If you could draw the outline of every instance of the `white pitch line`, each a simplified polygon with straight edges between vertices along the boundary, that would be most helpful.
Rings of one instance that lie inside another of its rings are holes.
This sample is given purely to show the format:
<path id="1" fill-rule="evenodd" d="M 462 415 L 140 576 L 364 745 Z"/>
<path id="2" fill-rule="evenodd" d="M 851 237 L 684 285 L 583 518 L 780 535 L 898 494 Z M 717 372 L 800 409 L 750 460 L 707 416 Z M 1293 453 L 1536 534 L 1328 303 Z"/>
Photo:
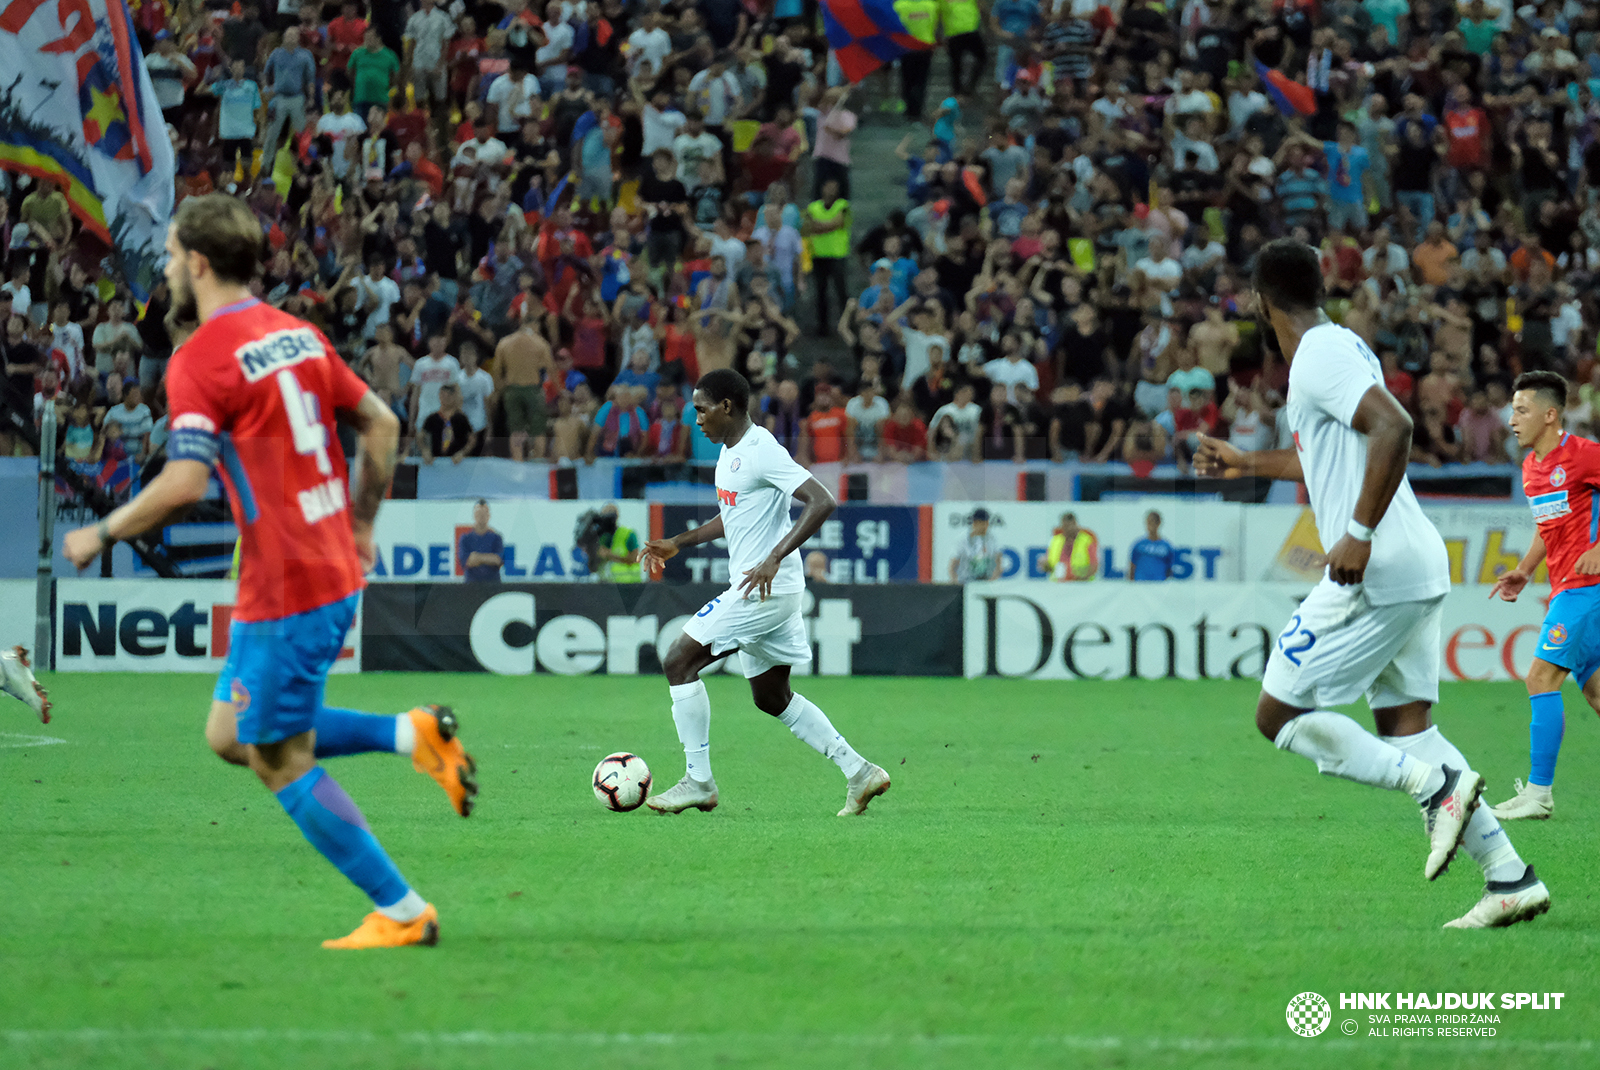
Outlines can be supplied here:
<path id="1" fill-rule="evenodd" d="M 370 1031 L 271 1029 L 117 1029 L 89 1028 L 72 1030 L 2 1030 L 0 1039 L 10 1044 L 70 1043 L 104 1045 L 159 1041 L 237 1045 L 262 1044 L 367 1045 L 387 1041 L 410 1045 L 461 1047 L 529 1048 L 554 1046 L 633 1047 L 819 1044 L 850 1048 L 879 1047 L 973 1048 L 994 1045 L 1040 1049 L 1156 1051 L 1207 1053 L 1250 1050 L 1309 1050 L 1316 1048 L 1356 1051 L 1369 1046 L 1364 1038 L 1236 1037 L 1232 1038 L 1047 1035 L 1021 1037 L 1011 1034 L 890 1035 L 886 1034 L 631 1033 L 505 1032 L 496 1031 L 375 1033 Z M 1403 1046 L 1436 1048 L 1442 1043 L 1452 1047 L 1512 1052 L 1565 1054 L 1594 1052 L 1600 1045 L 1590 1040 L 1518 1040 L 1498 1037 L 1421 1039 Z M 1395 1040 L 1384 1038 L 1383 1047 L 1391 1051 Z"/>
<path id="2" fill-rule="evenodd" d="M 34 735 L 6 732 L 0 732 L 0 749 L 7 748 L 17 748 L 63 744 L 69 742 L 64 739 L 42 735 Z M 14 740 L 20 742 L 7 742 L 7 740 Z"/>

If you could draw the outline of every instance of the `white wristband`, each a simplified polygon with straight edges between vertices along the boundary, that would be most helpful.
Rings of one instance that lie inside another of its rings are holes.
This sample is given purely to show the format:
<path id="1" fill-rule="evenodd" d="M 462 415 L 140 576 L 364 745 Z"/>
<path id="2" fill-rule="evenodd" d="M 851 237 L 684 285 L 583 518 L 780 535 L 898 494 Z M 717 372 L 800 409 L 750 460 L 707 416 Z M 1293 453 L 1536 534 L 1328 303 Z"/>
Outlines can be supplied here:
<path id="1" fill-rule="evenodd" d="M 1371 542 L 1374 532 L 1374 528 L 1368 527 L 1353 519 L 1348 523 L 1347 534 L 1352 538 L 1361 542 Z"/>

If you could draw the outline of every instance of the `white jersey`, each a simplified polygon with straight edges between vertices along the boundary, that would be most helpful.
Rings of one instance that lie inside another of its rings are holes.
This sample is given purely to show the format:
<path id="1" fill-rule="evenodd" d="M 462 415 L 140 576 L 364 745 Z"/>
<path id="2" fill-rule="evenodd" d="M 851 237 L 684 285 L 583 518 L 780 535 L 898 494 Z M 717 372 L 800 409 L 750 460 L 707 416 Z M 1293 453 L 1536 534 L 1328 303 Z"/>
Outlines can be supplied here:
<path id="1" fill-rule="evenodd" d="M 766 559 L 792 528 L 790 505 L 794 492 L 811 478 L 765 428 L 752 424 L 735 446 L 722 446 L 716 468 L 715 478 L 721 519 L 728 544 L 731 584 L 736 588 L 745 578 L 745 574 Z M 774 596 L 804 592 L 804 572 L 798 549 L 784 558 L 770 590 Z"/>
<path id="2" fill-rule="evenodd" d="M 1330 323 L 1315 327 L 1303 336 L 1290 369 L 1287 415 L 1323 548 L 1329 549 L 1346 534 L 1365 476 L 1368 438 L 1350 426 L 1361 399 L 1372 386 L 1384 383 L 1380 363 L 1365 342 L 1354 332 Z M 1376 529 L 1363 585 L 1367 600 L 1374 606 L 1429 599 L 1445 595 L 1451 588 L 1447 553 L 1442 538 L 1421 510 L 1407 479 L 1403 477 L 1392 501 Z"/>

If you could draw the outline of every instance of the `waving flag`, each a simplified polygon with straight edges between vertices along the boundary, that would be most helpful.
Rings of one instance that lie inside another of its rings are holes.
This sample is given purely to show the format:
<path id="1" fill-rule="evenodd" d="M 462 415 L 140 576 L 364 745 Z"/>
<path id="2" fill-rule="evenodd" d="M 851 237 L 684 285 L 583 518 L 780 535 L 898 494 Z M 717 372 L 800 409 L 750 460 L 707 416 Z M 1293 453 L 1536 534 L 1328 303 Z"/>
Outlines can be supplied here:
<path id="1" fill-rule="evenodd" d="M 174 206 L 175 161 L 162 116 L 124 0 L 0 0 L 0 168 L 57 181 L 83 227 L 109 245 L 135 298 L 142 307 L 159 275 L 167 226 Z"/>
<path id="2" fill-rule="evenodd" d="M 1310 87 L 1296 82 L 1280 71 L 1269 68 L 1259 60 L 1255 60 L 1254 65 L 1266 93 L 1284 116 L 1311 115 L 1316 112 L 1315 93 Z"/>
<path id="3" fill-rule="evenodd" d="M 919 40 L 910 34 L 889 0 L 822 0 L 824 24 L 829 45 L 834 52 L 845 75 L 853 85 L 882 65 L 893 61 L 909 51 L 930 49 L 932 45 Z"/>

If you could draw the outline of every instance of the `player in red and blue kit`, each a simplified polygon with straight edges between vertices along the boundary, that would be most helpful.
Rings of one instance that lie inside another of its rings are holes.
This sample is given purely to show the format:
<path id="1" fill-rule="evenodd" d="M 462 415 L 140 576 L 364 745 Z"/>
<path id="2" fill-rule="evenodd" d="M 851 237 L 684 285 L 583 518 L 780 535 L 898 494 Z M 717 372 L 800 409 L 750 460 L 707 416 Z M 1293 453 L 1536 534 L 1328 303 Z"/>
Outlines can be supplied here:
<path id="1" fill-rule="evenodd" d="M 1600 664 L 1600 545 L 1600 444 L 1565 432 L 1561 425 L 1567 397 L 1567 382 L 1557 373 L 1540 371 L 1521 374 L 1514 384 L 1511 424 L 1520 445 L 1530 451 L 1523 461 L 1523 486 L 1538 532 L 1518 567 L 1500 576 L 1493 593 L 1514 602 L 1541 561 L 1547 563 L 1552 595 L 1526 682 L 1530 698 L 1530 772 L 1527 785 L 1517 781 L 1515 796 L 1493 809 L 1499 819 L 1548 818 L 1553 811 L 1552 779 L 1564 731 L 1564 711 L 1559 690 L 1569 672 L 1586 691 Z"/>
<path id="2" fill-rule="evenodd" d="M 323 703 L 325 679 L 345 643 L 373 555 L 372 526 L 394 468 L 399 422 L 314 328 L 253 298 L 246 286 L 258 269 L 261 234 L 257 219 L 241 200 L 218 194 L 186 200 L 169 227 L 167 275 L 177 320 L 200 324 L 175 352 L 167 373 L 170 419 L 167 464 L 143 492 L 96 524 L 67 534 L 65 554 L 81 568 L 117 539 L 155 529 L 206 495 L 213 468 L 219 468 L 241 535 L 241 571 L 227 659 L 214 693 L 206 737 L 220 757 L 250 767 L 274 794 L 311 843 L 371 898 L 376 908 L 353 933 L 324 947 L 358 948 L 435 943 L 438 935 L 438 912 L 404 881 L 347 794 L 316 762 L 319 757 L 375 751 L 406 752 L 447 789 L 459 814 L 468 815 L 474 793 L 473 764 L 455 737 L 454 715 L 442 707 L 421 708 L 396 717 L 328 708 Z M 361 434 L 361 465 L 353 491 L 333 423 L 339 410 L 349 414 Z"/>

